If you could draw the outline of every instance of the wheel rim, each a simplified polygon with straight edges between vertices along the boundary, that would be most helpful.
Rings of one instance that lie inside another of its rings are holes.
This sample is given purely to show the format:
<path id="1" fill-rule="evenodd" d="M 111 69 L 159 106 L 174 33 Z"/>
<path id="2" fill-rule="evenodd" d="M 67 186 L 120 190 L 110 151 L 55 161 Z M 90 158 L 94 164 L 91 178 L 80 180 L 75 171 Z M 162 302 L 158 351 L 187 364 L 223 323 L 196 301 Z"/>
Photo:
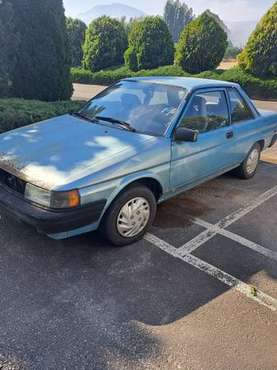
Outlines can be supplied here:
<path id="1" fill-rule="evenodd" d="M 150 207 L 149 203 L 145 198 L 141 197 L 137 197 L 130 200 L 123 206 L 119 212 L 117 219 L 117 229 L 120 235 L 127 238 L 135 237 L 142 232 L 148 223 L 150 216 Z"/>
<path id="2" fill-rule="evenodd" d="M 259 160 L 259 153 L 258 149 L 253 149 L 250 154 L 247 160 L 246 167 L 247 172 L 248 174 L 252 174 L 256 170 Z"/>

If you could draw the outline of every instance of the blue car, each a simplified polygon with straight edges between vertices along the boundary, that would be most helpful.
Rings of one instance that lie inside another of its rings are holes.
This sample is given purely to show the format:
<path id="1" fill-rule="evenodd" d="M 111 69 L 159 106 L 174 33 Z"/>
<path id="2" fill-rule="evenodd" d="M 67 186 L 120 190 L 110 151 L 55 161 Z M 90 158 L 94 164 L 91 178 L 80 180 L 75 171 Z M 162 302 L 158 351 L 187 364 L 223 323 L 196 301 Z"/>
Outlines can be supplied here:
<path id="1" fill-rule="evenodd" d="M 113 245 L 121 246 L 140 240 L 154 220 L 158 204 L 186 190 L 231 170 L 244 179 L 252 178 L 256 172 L 261 152 L 274 144 L 277 138 L 277 115 L 269 112 L 259 112 L 238 84 L 203 79 L 171 77 L 152 77 L 146 78 L 131 78 L 122 80 L 102 92 L 90 101 L 78 112 L 48 120 L 12 131 L 0 135 L 0 207 L 25 222 L 34 226 L 38 231 L 58 240 L 93 231 L 100 228 Z"/>

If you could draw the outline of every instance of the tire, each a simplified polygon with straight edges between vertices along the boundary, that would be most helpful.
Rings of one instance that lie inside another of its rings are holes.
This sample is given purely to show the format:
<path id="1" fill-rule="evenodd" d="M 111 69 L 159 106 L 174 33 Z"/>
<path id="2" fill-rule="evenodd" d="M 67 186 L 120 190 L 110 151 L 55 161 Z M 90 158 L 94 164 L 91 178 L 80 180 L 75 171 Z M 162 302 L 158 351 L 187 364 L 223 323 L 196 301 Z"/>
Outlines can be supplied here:
<path id="1" fill-rule="evenodd" d="M 255 143 L 249 152 L 246 158 L 242 163 L 236 170 L 235 168 L 235 174 L 239 177 L 243 179 L 249 179 L 255 176 L 258 166 L 260 160 L 261 152 L 261 146 L 259 143 Z M 251 157 L 252 159 L 252 165 L 251 162 Z"/>
<path id="2" fill-rule="evenodd" d="M 152 224 L 156 216 L 157 206 L 156 198 L 148 187 L 140 185 L 135 185 L 125 190 L 116 198 L 107 211 L 105 215 L 101 226 L 101 230 L 105 237 L 115 246 L 123 246 L 131 244 L 141 239 Z"/>

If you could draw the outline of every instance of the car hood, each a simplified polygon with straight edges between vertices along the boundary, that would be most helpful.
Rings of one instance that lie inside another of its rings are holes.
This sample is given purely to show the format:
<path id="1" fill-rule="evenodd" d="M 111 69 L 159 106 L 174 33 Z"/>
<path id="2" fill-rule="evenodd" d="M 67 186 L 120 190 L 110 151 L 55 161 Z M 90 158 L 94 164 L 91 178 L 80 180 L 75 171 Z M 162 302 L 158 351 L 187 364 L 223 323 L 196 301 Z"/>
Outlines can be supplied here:
<path id="1" fill-rule="evenodd" d="M 121 161 L 129 158 L 152 146 L 157 138 L 150 136 L 89 122 L 69 115 L 59 117 L 11 131 L 0 135 L 0 167 L 26 181 L 49 190 L 61 187 Z"/>

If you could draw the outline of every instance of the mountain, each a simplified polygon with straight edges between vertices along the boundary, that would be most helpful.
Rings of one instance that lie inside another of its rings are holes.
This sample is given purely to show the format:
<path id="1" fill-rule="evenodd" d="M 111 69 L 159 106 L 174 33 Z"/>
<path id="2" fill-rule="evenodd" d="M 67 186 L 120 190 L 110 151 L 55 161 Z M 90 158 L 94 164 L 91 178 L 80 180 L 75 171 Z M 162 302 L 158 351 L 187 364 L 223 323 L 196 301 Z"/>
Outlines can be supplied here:
<path id="1" fill-rule="evenodd" d="M 235 22 L 226 22 L 227 25 L 231 33 L 230 37 L 232 42 L 235 46 L 242 47 L 244 47 L 251 33 L 254 31 L 258 21 L 239 21 Z"/>
<path id="2" fill-rule="evenodd" d="M 89 23 L 94 19 L 99 17 L 105 15 L 115 18 L 119 18 L 126 17 L 126 19 L 134 18 L 138 18 L 146 15 L 145 14 L 144 12 L 136 8 L 119 3 L 112 3 L 114 4 L 96 5 L 91 9 L 86 12 L 79 15 L 80 19 L 82 19 L 85 23 Z"/>

